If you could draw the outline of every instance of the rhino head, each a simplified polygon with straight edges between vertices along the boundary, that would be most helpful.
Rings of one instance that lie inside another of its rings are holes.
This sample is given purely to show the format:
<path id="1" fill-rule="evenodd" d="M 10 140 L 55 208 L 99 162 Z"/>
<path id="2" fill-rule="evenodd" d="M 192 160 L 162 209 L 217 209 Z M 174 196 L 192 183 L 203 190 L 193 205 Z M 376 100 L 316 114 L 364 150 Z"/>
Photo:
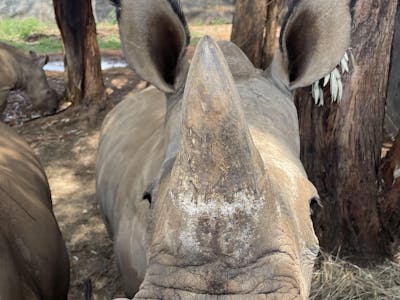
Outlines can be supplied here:
<path id="1" fill-rule="evenodd" d="M 146 198 L 151 199 L 148 228 L 146 275 L 134 299 L 304 299 L 308 297 L 314 261 L 319 249 L 310 216 L 310 203 L 318 199 L 317 191 L 309 181 L 299 159 L 298 128 L 291 90 L 308 85 L 327 74 L 340 60 L 349 42 L 350 19 L 348 1 L 319 1 L 315 0 L 297 1 L 291 9 L 282 29 L 280 46 L 272 64 L 264 73 L 255 69 L 251 76 L 247 73 L 240 78 L 232 77 L 233 64 L 227 63 L 219 46 L 209 37 L 201 38 L 189 67 L 186 56 L 188 33 L 183 16 L 175 0 L 122 0 L 119 15 L 120 32 L 126 59 L 141 76 L 167 95 L 167 111 L 165 119 L 165 133 L 166 154 L 161 169 Z M 273 110 L 288 112 L 282 116 L 270 115 L 268 111 L 260 113 L 266 116 L 265 125 L 257 127 L 257 108 L 251 111 L 252 99 L 256 104 L 257 97 L 268 100 Z M 287 127 L 294 138 L 289 138 L 282 129 Z M 258 96 L 256 90 L 264 90 L 266 94 Z M 282 108 L 276 108 L 277 103 L 281 103 Z"/>
<path id="2" fill-rule="evenodd" d="M 49 59 L 48 55 L 41 56 L 37 55 L 34 51 L 30 51 L 29 56 L 30 62 L 22 65 L 24 77 L 26 77 L 24 81 L 24 85 L 26 86 L 26 92 L 30 99 L 32 103 L 33 107 L 39 110 L 51 113 L 55 113 L 57 109 L 61 96 L 56 93 L 49 85 L 43 68 L 47 63 Z"/>
<path id="3" fill-rule="evenodd" d="M 279 295 L 284 298 L 293 295 L 307 295 L 309 287 L 313 262 L 318 252 L 318 243 L 312 228 L 309 209 L 309 201 L 318 194 L 301 171 L 297 170 L 283 174 L 280 166 L 266 168 L 255 145 L 241 105 L 241 99 L 224 58 L 216 43 L 208 37 L 204 37 L 198 46 L 189 73 L 181 105 L 180 128 L 173 143 L 178 143 L 175 157 L 166 162 L 152 193 L 153 217 L 154 221 L 148 255 L 149 263 L 144 283 L 135 298 L 142 299 L 173 299 L 176 292 L 183 298 L 208 294 L 207 299 L 217 299 L 217 295 L 232 295 L 262 299 L 267 295 Z"/>

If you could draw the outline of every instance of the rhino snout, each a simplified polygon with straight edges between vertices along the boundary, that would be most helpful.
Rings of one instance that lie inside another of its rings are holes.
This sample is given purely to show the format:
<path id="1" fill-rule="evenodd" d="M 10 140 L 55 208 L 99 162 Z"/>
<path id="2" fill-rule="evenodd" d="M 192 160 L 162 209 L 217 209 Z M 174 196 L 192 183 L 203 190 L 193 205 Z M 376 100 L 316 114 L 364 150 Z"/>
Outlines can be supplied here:
<path id="1" fill-rule="evenodd" d="M 46 113 L 53 114 L 57 111 L 59 104 L 60 101 L 62 97 L 55 91 L 51 89 L 47 90 L 41 95 L 36 99 L 32 99 L 32 103 L 35 108 L 41 111 Z"/>

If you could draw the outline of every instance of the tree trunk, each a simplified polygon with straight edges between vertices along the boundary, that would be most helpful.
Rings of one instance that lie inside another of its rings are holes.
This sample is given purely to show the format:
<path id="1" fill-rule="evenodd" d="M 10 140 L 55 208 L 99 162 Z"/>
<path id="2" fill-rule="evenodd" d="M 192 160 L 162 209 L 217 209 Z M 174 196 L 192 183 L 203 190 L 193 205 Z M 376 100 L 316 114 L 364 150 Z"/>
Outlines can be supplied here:
<path id="1" fill-rule="evenodd" d="M 241 48 L 256 67 L 261 67 L 264 31 L 266 14 L 266 0 L 236 0 L 235 11 L 232 28 L 231 41 Z"/>
<path id="2" fill-rule="evenodd" d="M 263 48 L 262 61 L 262 68 L 265 69 L 271 64 L 275 51 L 278 47 L 279 43 L 279 37 L 281 29 L 281 25 L 284 17 L 286 15 L 287 11 L 288 2 L 290 2 L 293 0 L 267 0 L 267 9 L 265 29 L 265 36 Z"/>
<path id="3" fill-rule="evenodd" d="M 99 48 L 97 42 L 96 26 L 91 5 L 91 0 L 53 0 L 57 24 L 60 30 L 63 42 L 65 54 L 64 60 L 67 80 L 68 95 L 73 104 L 81 104 L 83 101 L 92 106 L 102 105 L 105 98 L 105 88 L 102 77 L 100 61 L 101 61 Z"/>
<path id="4" fill-rule="evenodd" d="M 400 10 L 399 8 L 396 15 L 395 28 L 394 39 L 393 41 L 391 63 L 389 78 L 386 113 L 385 120 L 385 128 L 389 134 L 393 137 L 396 135 L 400 128 L 400 65 Z"/>
<path id="5" fill-rule="evenodd" d="M 341 253 L 360 254 L 366 256 L 375 256 L 383 254 L 386 250 L 383 246 L 383 237 L 380 233 L 382 226 L 378 213 L 378 198 L 380 187 L 379 171 L 380 165 L 381 148 L 383 137 L 383 125 L 391 49 L 397 0 L 353 0 L 352 47 L 356 63 L 352 74 L 342 76 L 344 87 L 343 100 L 338 104 L 330 103 L 322 107 L 315 106 L 310 96 L 309 88 L 297 93 L 296 102 L 298 106 L 301 138 L 302 143 L 301 150 L 302 159 L 311 180 L 318 188 L 324 206 L 315 213 L 314 224 L 322 248 L 327 251 L 333 251 L 341 249 Z M 329 97 L 327 92 L 324 97 Z"/>

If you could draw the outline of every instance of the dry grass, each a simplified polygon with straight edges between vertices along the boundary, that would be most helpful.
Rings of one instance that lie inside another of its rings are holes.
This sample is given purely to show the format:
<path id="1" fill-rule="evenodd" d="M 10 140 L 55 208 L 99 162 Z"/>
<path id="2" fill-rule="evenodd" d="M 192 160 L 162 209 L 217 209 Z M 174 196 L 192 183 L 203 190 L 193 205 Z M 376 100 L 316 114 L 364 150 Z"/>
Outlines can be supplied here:
<path id="1" fill-rule="evenodd" d="M 346 261 L 323 254 L 315 269 L 313 277 L 310 299 L 313 300 L 327 299 L 332 300 L 373 299 L 386 300 L 400 299 L 400 265 L 390 262 L 386 262 L 382 265 L 376 266 L 372 268 L 361 268 Z"/>

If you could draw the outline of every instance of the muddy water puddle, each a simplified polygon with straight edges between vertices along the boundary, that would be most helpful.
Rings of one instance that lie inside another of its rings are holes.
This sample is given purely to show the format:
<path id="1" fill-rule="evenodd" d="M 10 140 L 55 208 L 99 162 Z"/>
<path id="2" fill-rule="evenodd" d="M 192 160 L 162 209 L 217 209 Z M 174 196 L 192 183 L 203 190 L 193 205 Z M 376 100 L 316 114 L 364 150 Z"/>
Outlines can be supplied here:
<path id="1" fill-rule="evenodd" d="M 107 70 L 113 68 L 123 67 L 127 67 L 127 63 L 124 59 L 118 58 L 112 58 L 108 57 L 106 58 L 102 58 L 101 62 L 101 66 L 102 70 Z M 56 61 L 51 61 L 45 65 L 43 69 L 46 71 L 63 72 L 64 70 L 64 62 L 60 60 L 54 60 Z"/>

